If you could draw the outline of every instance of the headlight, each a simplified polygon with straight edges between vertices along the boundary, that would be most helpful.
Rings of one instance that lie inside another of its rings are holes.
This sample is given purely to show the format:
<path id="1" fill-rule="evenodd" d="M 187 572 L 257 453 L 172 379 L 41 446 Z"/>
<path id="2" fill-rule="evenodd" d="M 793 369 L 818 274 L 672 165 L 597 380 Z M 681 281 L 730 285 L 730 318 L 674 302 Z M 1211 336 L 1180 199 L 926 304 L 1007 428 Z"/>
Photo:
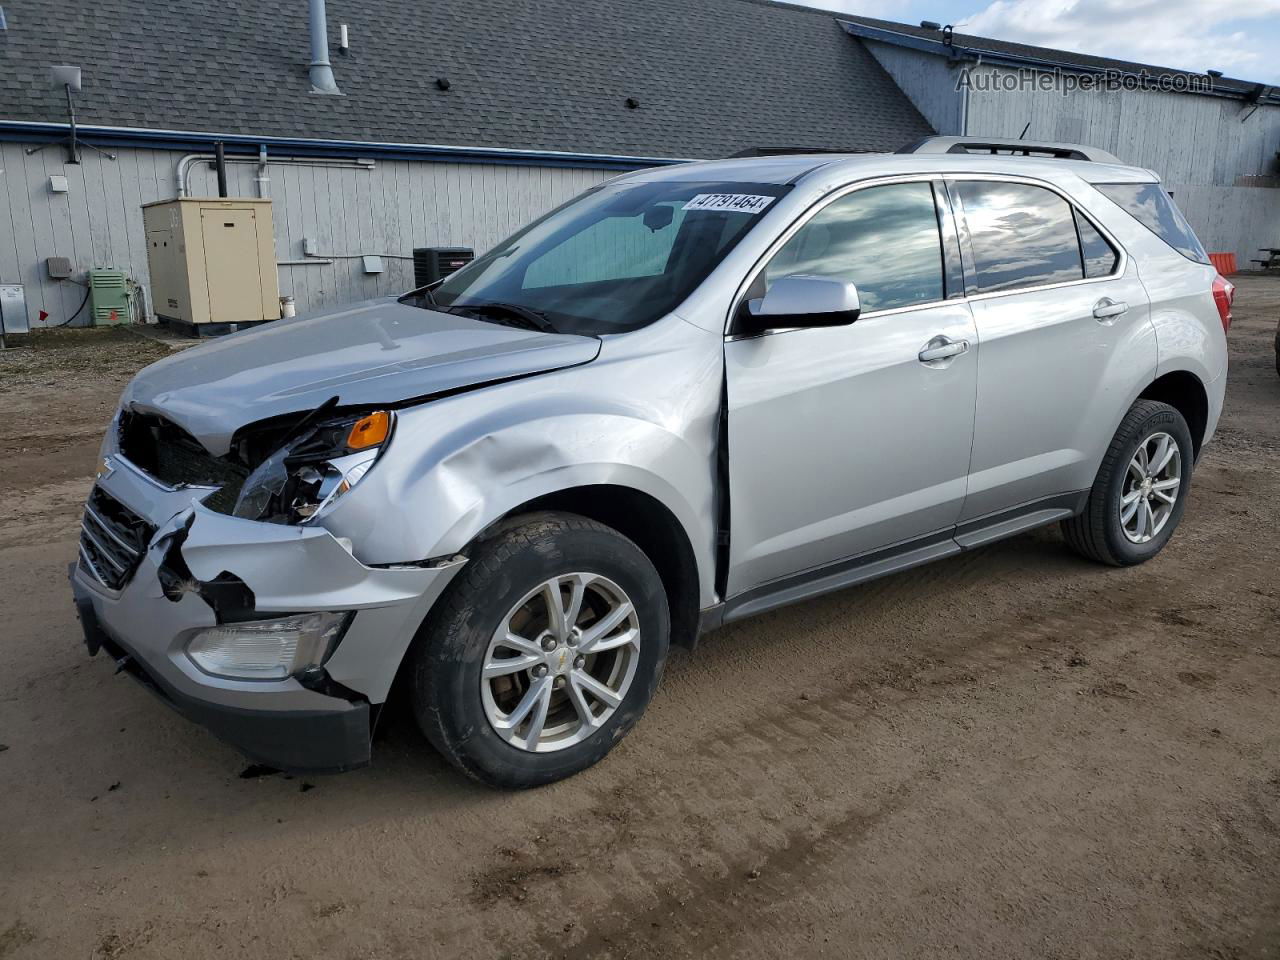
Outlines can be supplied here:
<path id="1" fill-rule="evenodd" d="M 201 629 L 191 635 L 186 644 L 187 655 L 203 672 L 225 678 L 251 680 L 278 680 L 288 678 L 310 667 L 322 665 L 342 637 L 351 615 L 347 612 L 321 612 L 268 620 L 239 622 Z"/>
<path id="2" fill-rule="evenodd" d="M 319 516 L 355 486 L 374 464 L 390 437 L 394 423 L 393 414 L 387 411 L 376 411 L 365 415 L 334 419 L 317 424 L 264 460 L 245 480 L 233 511 L 233 516 L 280 523 L 305 523 Z"/>

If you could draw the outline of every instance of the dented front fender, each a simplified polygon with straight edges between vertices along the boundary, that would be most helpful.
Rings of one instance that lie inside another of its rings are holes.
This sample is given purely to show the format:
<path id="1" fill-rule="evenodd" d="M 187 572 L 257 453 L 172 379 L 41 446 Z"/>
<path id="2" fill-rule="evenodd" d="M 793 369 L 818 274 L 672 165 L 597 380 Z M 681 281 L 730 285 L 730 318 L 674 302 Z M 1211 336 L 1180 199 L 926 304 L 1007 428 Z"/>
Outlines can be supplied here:
<path id="1" fill-rule="evenodd" d="M 460 551 L 490 524 L 536 498 L 580 487 L 606 485 L 628 488 L 651 496 L 674 514 L 692 547 L 698 567 L 703 605 L 714 604 L 714 545 L 716 526 L 715 453 L 723 371 L 721 338 L 670 317 L 660 335 L 645 339 L 640 353 L 624 337 L 605 342 L 599 358 L 592 364 L 438 400 L 399 412 L 395 436 L 376 467 L 323 518 L 326 528 L 353 541 L 356 556 L 366 563 L 396 562 L 407 557 L 446 556 Z"/>

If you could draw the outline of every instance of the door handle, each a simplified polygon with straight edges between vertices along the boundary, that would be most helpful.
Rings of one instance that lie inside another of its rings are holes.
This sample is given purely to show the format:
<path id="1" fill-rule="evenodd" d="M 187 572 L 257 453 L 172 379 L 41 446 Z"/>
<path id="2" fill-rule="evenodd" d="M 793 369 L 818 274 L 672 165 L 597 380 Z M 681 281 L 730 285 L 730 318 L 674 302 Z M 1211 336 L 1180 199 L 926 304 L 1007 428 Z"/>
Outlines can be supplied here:
<path id="1" fill-rule="evenodd" d="M 1106 320 L 1115 318 L 1127 312 L 1129 308 L 1127 303 L 1112 300 L 1108 297 L 1104 297 L 1093 306 L 1093 316 L 1099 320 Z"/>
<path id="2" fill-rule="evenodd" d="M 918 354 L 919 361 L 923 363 L 930 363 L 955 357 L 967 352 L 970 345 L 968 340 L 952 340 L 945 336 L 940 335 L 932 338 Z"/>

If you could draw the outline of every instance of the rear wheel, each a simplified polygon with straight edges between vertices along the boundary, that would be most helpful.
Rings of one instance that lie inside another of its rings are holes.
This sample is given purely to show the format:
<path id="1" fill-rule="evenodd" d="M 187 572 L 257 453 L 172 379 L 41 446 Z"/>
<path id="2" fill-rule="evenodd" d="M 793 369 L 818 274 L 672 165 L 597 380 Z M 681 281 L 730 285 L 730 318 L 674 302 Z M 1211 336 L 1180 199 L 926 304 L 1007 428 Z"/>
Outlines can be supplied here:
<path id="1" fill-rule="evenodd" d="M 414 709 L 423 732 L 442 754 L 467 774 L 490 785 L 515 789 L 559 780 L 595 763 L 634 725 L 656 688 L 668 649 L 669 615 L 660 577 L 643 551 L 615 530 L 575 515 L 546 513 L 516 518 L 474 547 L 468 563 L 423 629 L 410 667 Z"/>
<path id="2" fill-rule="evenodd" d="M 1184 511 L 1195 455 L 1190 433 L 1183 416 L 1172 406 L 1157 401 L 1139 400 L 1131 407 L 1115 435 L 1100 468 L 1083 513 L 1062 523 L 1066 543 L 1075 551 L 1098 562 L 1120 566 L 1141 563 L 1158 553 L 1170 539 Z"/>

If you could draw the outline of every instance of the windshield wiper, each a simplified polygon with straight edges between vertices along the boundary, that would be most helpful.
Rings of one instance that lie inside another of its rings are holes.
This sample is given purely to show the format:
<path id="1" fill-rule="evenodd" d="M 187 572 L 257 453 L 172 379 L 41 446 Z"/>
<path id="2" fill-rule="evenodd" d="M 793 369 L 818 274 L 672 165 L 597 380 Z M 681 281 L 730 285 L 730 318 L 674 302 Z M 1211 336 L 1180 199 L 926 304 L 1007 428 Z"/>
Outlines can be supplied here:
<path id="1" fill-rule="evenodd" d="M 549 333 L 559 332 L 545 314 L 532 308 L 517 304 L 498 302 L 482 302 L 465 304 L 453 304 L 448 309 L 479 314 L 489 313 L 501 322 L 504 317 L 514 325 Z"/>

